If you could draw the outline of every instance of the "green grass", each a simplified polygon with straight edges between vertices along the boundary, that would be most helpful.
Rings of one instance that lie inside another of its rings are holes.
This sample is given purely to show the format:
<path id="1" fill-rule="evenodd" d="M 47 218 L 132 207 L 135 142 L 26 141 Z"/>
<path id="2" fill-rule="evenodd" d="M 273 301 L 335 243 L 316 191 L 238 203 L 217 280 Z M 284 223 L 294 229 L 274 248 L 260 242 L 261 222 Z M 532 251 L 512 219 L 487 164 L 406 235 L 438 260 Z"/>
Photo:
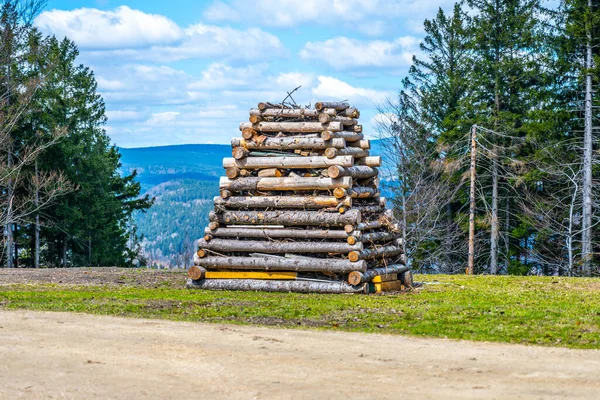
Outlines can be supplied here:
<path id="1" fill-rule="evenodd" d="M 143 288 L 131 286 L 76 286 L 41 284 L 0 286 L 0 308 L 80 312 L 106 315 L 242 324 L 254 324 L 364 332 L 370 332 L 502 342 L 534 344 L 578 348 L 600 348 L 600 280 L 588 279 L 540 277 L 442 276 L 421 276 L 415 280 L 427 282 L 423 288 L 406 293 L 379 295 L 318 295 L 242 292 L 223 292 L 191 290 L 160 285 L 156 288 Z"/>

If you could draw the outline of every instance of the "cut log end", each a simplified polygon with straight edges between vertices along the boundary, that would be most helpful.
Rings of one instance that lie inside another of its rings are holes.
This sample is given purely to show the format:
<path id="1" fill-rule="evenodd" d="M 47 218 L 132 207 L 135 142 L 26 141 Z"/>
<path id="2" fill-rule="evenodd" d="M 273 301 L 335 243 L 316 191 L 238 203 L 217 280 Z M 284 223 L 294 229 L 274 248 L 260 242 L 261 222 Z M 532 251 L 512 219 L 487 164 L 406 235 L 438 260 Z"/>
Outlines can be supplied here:
<path id="1" fill-rule="evenodd" d="M 201 249 L 200 248 L 197 252 L 198 257 L 203 258 L 207 256 L 207 252 L 205 250 Z"/>
<path id="2" fill-rule="evenodd" d="M 335 188 L 333 192 L 334 196 L 335 197 L 339 199 L 346 197 L 347 193 L 346 189 L 338 187 L 339 188 Z"/>
<path id="3" fill-rule="evenodd" d="M 229 167 L 231 168 L 226 168 L 226 176 L 231 179 L 233 179 L 237 178 L 240 174 L 240 170 L 236 167 Z"/>
<path id="4" fill-rule="evenodd" d="M 207 270 L 199 266 L 192 266 L 192 267 L 188 269 L 188 277 L 193 280 L 199 280 L 203 278 L 206 271 Z"/>
<path id="5" fill-rule="evenodd" d="M 351 285 L 359 285 L 362 281 L 363 276 L 361 272 L 357 271 L 351 271 L 348 277 L 348 283 Z"/>
<path id="6" fill-rule="evenodd" d="M 237 160 L 243 159 L 249 155 L 249 150 L 242 147 L 235 147 L 232 151 L 232 157 Z"/>
<path id="7" fill-rule="evenodd" d="M 351 262 L 355 262 L 359 261 L 360 257 L 360 252 L 356 251 L 353 251 L 348 254 L 348 258 Z"/>
<path id="8" fill-rule="evenodd" d="M 357 243 L 357 238 L 354 236 L 349 236 L 347 239 L 347 243 L 351 245 L 353 245 Z"/>
<path id="9" fill-rule="evenodd" d="M 355 230 L 355 226 L 350 224 L 347 224 L 346 226 L 345 224 L 344 231 L 349 234 L 353 232 Z"/>
<path id="10" fill-rule="evenodd" d="M 218 222 L 214 221 L 211 221 L 208 226 L 211 231 L 216 231 L 219 227 L 220 226 Z"/>

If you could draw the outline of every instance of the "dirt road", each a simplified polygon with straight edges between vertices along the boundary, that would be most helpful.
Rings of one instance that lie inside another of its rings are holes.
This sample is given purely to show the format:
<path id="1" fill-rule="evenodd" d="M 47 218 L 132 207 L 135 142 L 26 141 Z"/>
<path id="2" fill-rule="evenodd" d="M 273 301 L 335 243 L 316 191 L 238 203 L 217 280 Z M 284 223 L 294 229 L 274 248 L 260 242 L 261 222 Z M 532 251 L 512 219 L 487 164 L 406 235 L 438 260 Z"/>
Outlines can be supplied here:
<path id="1" fill-rule="evenodd" d="M 510 398 L 598 398 L 600 391 L 600 352 L 510 345 L 335 332 L 322 332 L 119 318 L 76 314 L 21 311 L 0 311 L 0 399 L 151 399 L 231 399 L 245 399 L 420 398 Z"/>

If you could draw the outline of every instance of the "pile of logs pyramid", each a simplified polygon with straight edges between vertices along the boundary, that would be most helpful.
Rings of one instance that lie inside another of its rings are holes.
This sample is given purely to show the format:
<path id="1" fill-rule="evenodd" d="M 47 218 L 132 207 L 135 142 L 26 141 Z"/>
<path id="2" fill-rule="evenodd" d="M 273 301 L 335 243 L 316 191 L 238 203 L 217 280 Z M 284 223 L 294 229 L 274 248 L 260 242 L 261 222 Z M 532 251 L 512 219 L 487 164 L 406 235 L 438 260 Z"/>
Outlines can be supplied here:
<path id="1" fill-rule="evenodd" d="M 220 179 L 220 196 L 214 198 L 214 210 L 210 214 L 210 223 L 198 245 L 193 267 L 189 269 L 188 287 L 207 289 L 338 293 L 365 293 L 399 289 L 412 283 L 410 271 L 405 267 L 399 229 L 379 192 L 378 168 L 381 164 L 381 157 L 369 155 L 370 142 L 363 137 L 362 126 L 358 124 L 359 111 L 343 102 L 318 102 L 313 109 L 282 104 L 260 103 L 256 109 L 251 109 L 249 121 L 240 125 L 242 137 L 232 139 L 232 157 L 222 160 L 227 176 Z"/>

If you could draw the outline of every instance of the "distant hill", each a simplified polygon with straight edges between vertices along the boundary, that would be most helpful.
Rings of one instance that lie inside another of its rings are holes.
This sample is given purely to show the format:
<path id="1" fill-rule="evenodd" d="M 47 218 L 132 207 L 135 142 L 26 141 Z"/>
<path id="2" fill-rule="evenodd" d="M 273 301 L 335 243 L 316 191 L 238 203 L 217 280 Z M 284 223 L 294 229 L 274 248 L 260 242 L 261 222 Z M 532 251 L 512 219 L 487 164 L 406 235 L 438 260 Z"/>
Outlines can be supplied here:
<path id="1" fill-rule="evenodd" d="M 154 206 L 145 213 L 139 213 L 134 216 L 140 234 L 144 235 L 143 247 L 148 262 L 155 265 L 189 267 L 195 246 L 194 242 L 204 234 L 204 227 L 208 221 L 208 214 L 212 208 L 212 198 L 218 195 L 218 178 L 223 175 L 222 158 L 231 156 L 231 145 L 199 144 L 181 145 L 139 148 L 121 148 L 122 173 L 129 173 L 138 170 L 138 180 L 142 185 L 142 191 L 156 199 Z M 386 155 L 381 142 L 375 139 L 371 144 L 371 153 L 375 155 Z M 382 175 L 383 196 L 391 198 L 389 187 L 395 184 Z"/>

